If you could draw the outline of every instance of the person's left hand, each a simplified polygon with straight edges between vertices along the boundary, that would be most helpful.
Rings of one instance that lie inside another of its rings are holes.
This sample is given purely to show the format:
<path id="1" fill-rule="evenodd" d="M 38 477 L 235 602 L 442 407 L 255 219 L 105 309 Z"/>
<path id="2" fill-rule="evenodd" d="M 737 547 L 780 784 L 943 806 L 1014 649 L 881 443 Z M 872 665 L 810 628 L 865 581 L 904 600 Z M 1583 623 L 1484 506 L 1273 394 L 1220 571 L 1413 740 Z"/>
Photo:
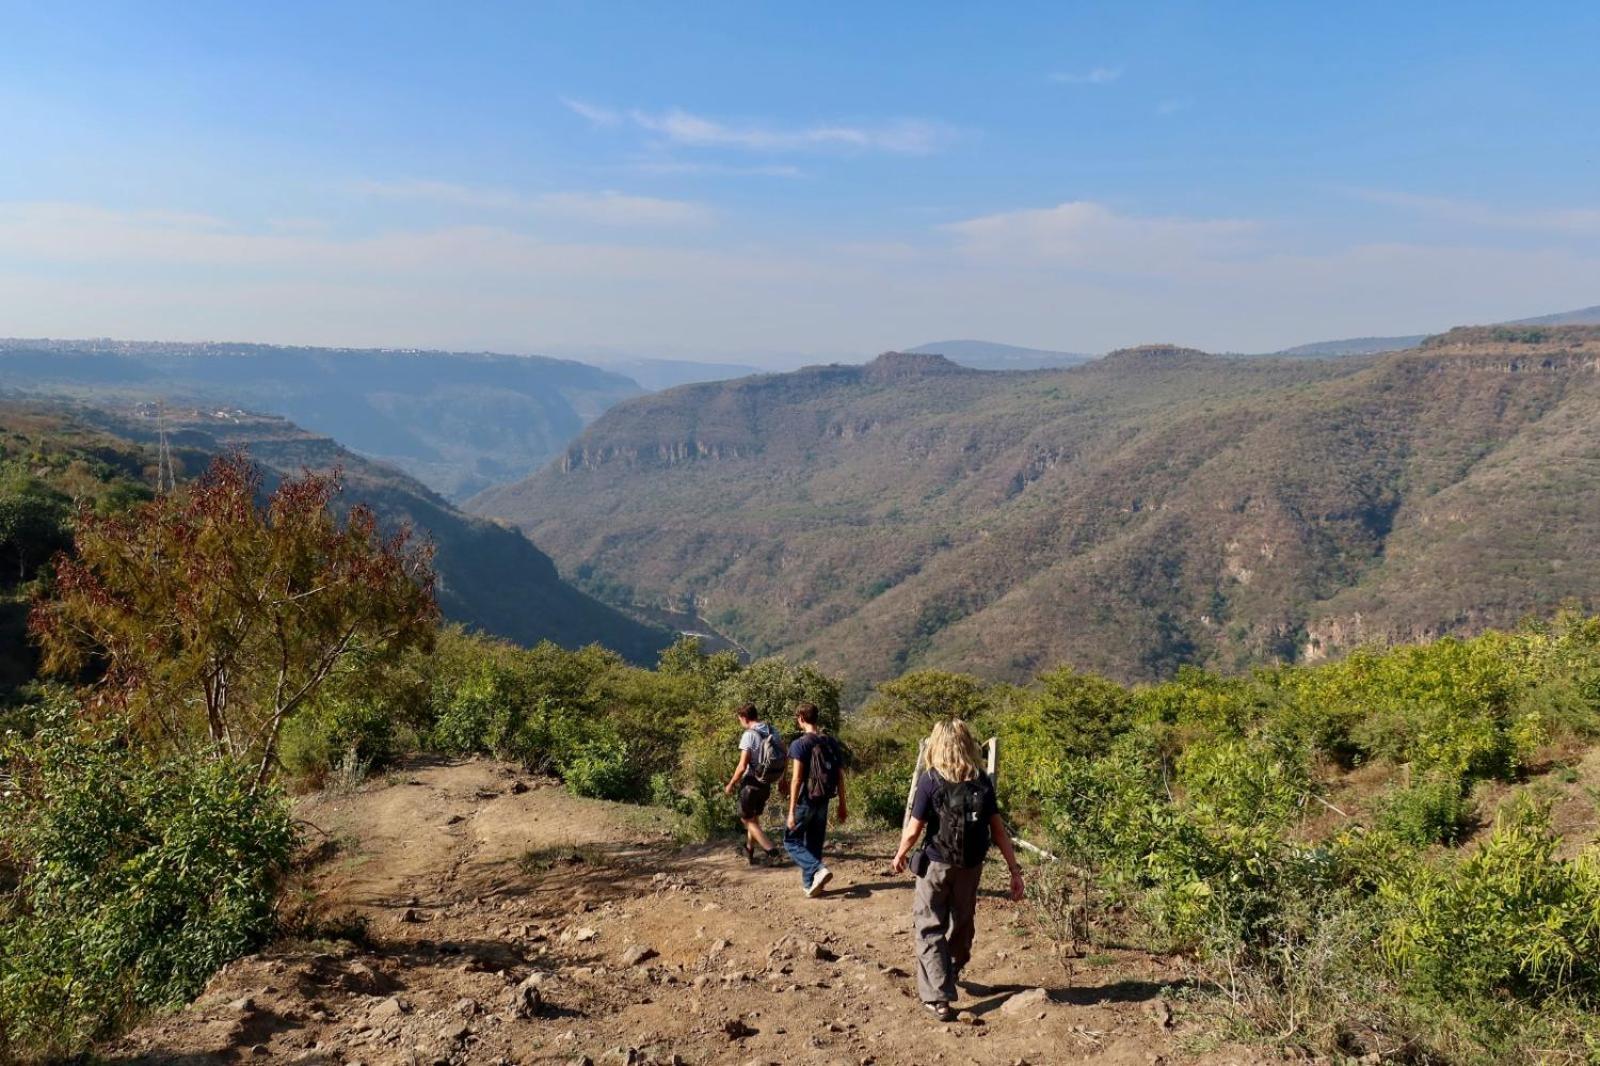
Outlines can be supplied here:
<path id="1" fill-rule="evenodd" d="M 908 857 L 906 853 L 902 852 L 897 852 L 892 861 L 892 871 L 897 874 L 905 872 L 907 865 Z"/>
<path id="2" fill-rule="evenodd" d="M 837 824 L 844 824 L 847 820 L 847 809 L 844 803 L 842 802 L 837 805 L 836 820 Z"/>
<path id="3" fill-rule="evenodd" d="M 725 785 L 723 790 L 726 795 L 730 796 L 733 794 L 734 788 L 732 784 L 727 784 L 729 785 Z"/>
<path id="4" fill-rule="evenodd" d="M 1011 872 L 1010 879 L 1010 895 L 1012 900 L 1018 902 L 1023 901 L 1025 894 L 1025 889 L 1022 872 L 1019 868 Z"/>

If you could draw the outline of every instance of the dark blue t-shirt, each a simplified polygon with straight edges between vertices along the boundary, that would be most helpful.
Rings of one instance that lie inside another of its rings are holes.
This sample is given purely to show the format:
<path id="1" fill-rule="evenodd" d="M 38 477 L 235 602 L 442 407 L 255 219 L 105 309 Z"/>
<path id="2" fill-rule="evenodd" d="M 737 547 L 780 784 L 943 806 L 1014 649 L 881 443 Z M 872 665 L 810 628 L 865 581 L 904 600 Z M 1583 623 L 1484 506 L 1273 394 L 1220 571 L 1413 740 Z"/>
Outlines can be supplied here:
<path id="1" fill-rule="evenodd" d="M 826 737 L 822 734 L 802 732 L 789 746 L 789 756 L 799 768 L 800 778 L 802 783 L 801 794 L 801 802 L 812 802 L 807 790 L 810 771 L 810 757 L 812 752 Z"/>
<path id="2" fill-rule="evenodd" d="M 939 829 L 940 818 L 935 800 L 944 787 L 946 781 L 936 770 L 928 769 L 923 772 L 918 780 L 912 803 L 912 816 L 925 823 L 924 849 L 933 861 L 944 863 L 949 862 L 934 842 Z M 983 816 L 986 821 L 998 812 L 998 802 L 996 792 L 992 782 L 981 769 L 977 780 L 984 791 L 984 803 Z"/>

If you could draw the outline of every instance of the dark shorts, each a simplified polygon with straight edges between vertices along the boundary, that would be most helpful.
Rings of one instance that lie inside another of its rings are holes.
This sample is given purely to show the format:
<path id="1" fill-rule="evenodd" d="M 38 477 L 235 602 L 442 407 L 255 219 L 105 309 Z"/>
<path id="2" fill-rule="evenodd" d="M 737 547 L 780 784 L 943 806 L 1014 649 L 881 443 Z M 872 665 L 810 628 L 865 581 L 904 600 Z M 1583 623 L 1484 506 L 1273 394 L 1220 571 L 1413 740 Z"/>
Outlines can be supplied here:
<path id="1" fill-rule="evenodd" d="M 772 789 L 772 785 L 746 781 L 738 789 L 738 808 L 741 819 L 756 819 L 760 817 L 770 797 Z"/>

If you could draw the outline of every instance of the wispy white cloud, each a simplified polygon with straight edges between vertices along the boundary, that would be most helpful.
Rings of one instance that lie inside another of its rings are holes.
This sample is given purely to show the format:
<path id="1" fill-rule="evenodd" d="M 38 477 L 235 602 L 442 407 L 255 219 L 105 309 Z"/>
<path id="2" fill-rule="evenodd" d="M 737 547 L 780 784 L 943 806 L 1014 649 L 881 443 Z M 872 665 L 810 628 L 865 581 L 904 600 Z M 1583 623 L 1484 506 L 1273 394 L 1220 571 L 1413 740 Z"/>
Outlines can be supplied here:
<path id="1" fill-rule="evenodd" d="M 1105 85 L 1119 80 L 1123 73 L 1122 68 L 1098 66 L 1085 71 L 1074 72 L 1064 71 L 1053 72 L 1047 76 L 1051 82 L 1078 85 Z"/>
<path id="2" fill-rule="evenodd" d="M 943 225 L 942 230 L 956 237 L 963 252 L 992 259 L 1029 260 L 1093 271 L 1167 275 L 1194 268 L 1197 264 L 1236 256 L 1258 246 L 1262 225 L 1249 219 L 1194 219 L 1179 217 L 1128 215 L 1092 201 L 1069 201 L 1052 207 L 995 213 Z"/>
<path id="3" fill-rule="evenodd" d="M 616 110 L 568 97 L 560 97 L 562 104 L 579 116 L 598 126 L 615 126 L 622 122 L 624 116 Z"/>
<path id="4" fill-rule="evenodd" d="M 1155 107 L 1155 114 L 1162 116 L 1169 116 L 1190 109 L 1195 102 L 1190 98 L 1184 97 L 1175 97 L 1160 100 Z"/>
<path id="5" fill-rule="evenodd" d="M 1470 200 L 1429 196 L 1379 189 L 1353 189 L 1351 194 L 1366 202 L 1407 210 L 1422 216 L 1461 225 L 1490 229 L 1589 237 L 1600 236 L 1600 207 L 1586 207 L 1547 209 L 1505 209 Z"/>
<path id="6" fill-rule="evenodd" d="M 938 124 L 917 120 L 901 120 L 881 125 L 829 123 L 787 128 L 768 125 L 729 123 L 677 109 L 656 113 L 632 110 L 628 116 L 641 128 L 660 135 L 672 143 L 695 147 L 723 147 L 762 152 L 787 152 L 835 148 L 910 154 L 927 154 L 943 146 L 951 138 L 949 129 Z"/>
<path id="7" fill-rule="evenodd" d="M 937 151 L 954 139 L 954 131 L 945 124 L 917 119 L 900 119 L 879 123 L 825 122 L 791 126 L 752 121 L 726 121 L 675 108 L 660 111 L 633 109 L 624 112 L 563 97 L 563 104 L 595 125 L 612 126 L 625 122 L 644 132 L 658 136 L 671 145 L 694 148 L 720 148 L 763 153 L 786 153 L 835 150 L 924 155 Z"/>
<path id="8" fill-rule="evenodd" d="M 715 216 L 709 206 L 692 201 L 626 194 L 613 190 L 544 193 L 528 195 L 512 191 L 427 180 L 405 179 L 390 181 L 368 181 L 357 183 L 356 190 L 374 197 L 397 200 L 419 200 L 482 211 L 552 216 L 613 226 L 678 226 L 704 224 Z"/>
<path id="9" fill-rule="evenodd" d="M 574 192 L 545 194 L 536 200 L 538 210 L 606 225 L 627 226 L 637 225 L 666 226 L 696 225 L 710 222 L 714 213 L 707 205 L 691 201 L 625 194 L 607 190 L 598 192 Z"/>
<path id="10" fill-rule="evenodd" d="M 356 192 L 379 199 L 424 201 L 479 210 L 519 212 L 529 210 L 533 202 L 529 197 L 512 191 L 424 179 L 394 179 L 390 180 L 367 180 L 356 182 L 354 186 Z"/>
<path id="11" fill-rule="evenodd" d="M 626 169 L 639 173 L 654 175 L 689 175 L 739 177 L 750 176 L 788 178 L 806 177 L 806 172 L 800 168 L 789 164 L 768 164 L 734 165 L 703 161 L 671 159 L 643 159 L 627 164 Z"/>

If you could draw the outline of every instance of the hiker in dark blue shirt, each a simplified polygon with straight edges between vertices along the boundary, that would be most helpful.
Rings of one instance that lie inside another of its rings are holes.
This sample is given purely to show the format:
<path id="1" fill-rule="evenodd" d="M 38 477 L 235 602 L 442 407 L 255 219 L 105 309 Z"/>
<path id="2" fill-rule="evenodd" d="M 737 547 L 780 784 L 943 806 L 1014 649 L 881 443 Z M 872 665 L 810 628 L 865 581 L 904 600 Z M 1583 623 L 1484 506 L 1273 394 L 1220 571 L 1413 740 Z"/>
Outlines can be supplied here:
<path id="1" fill-rule="evenodd" d="M 826 831 L 829 801 L 837 795 L 837 821 L 842 824 L 847 818 L 845 782 L 845 750 L 838 740 L 823 732 L 819 723 L 819 709 L 807 701 L 796 706 L 796 723 L 802 733 L 790 746 L 789 754 L 792 768 L 784 847 L 800 869 L 803 889 L 808 897 L 817 897 L 834 875 L 821 861 Z"/>
<path id="2" fill-rule="evenodd" d="M 977 898 L 983 863 L 991 842 L 998 846 L 1010 870 L 1010 890 L 1013 900 L 1022 900 L 1024 888 L 1021 869 L 999 809 L 994 784 L 981 768 L 978 747 L 966 723 L 958 719 L 936 724 L 927 742 L 927 769 L 917 779 L 912 805 L 893 864 L 895 872 L 905 871 L 913 847 L 926 830 L 923 848 L 915 863 L 916 883 L 913 914 L 919 996 L 939 1021 L 952 1020 L 959 976 L 971 956 Z"/>
<path id="3" fill-rule="evenodd" d="M 781 853 L 763 831 L 760 821 L 774 784 L 782 780 L 787 757 L 782 739 L 771 725 L 761 720 L 756 705 L 747 703 L 734 712 L 743 730 L 739 743 L 740 756 L 737 767 L 723 790 L 730 796 L 737 790 L 738 815 L 747 832 L 743 849 L 748 863 L 755 865 L 758 846 L 769 862 L 777 861 Z"/>

